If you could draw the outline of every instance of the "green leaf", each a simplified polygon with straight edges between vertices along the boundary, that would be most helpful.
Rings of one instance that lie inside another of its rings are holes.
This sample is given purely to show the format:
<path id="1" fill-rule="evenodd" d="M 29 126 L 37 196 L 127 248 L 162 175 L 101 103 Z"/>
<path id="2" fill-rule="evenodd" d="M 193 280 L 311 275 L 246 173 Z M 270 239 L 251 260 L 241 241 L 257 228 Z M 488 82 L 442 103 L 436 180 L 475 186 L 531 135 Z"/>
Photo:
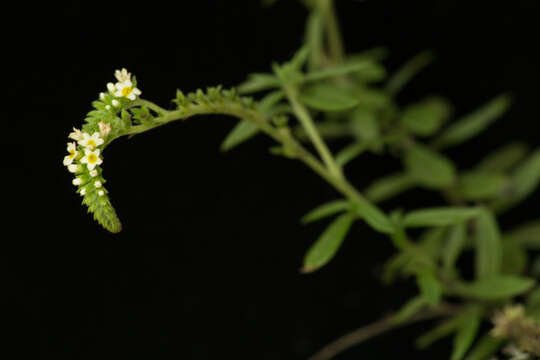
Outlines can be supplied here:
<path id="1" fill-rule="evenodd" d="M 392 319 L 393 322 L 397 324 L 405 322 L 417 313 L 423 308 L 427 305 L 427 301 L 423 296 L 418 296 L 411 299 L 406 303 L 402 307 L 398 312 Z"/>
<path id="2" fill-rule="evenodd" d="M 305 224 L 313 222 L 327 217 L 350 209 L 350 203 L 345 200 L 335 200 L 337 201 L 332 201 L 321 205 L 317 207 L 301 218 L 301 223 Z"/>
<path id="3" fill-rule="evenodd" d="M 453 226 L 451 229 L 449 237 L 444 250 L 442 259 L 444 268 L 447 272 L 454 268 L 456 262 L 464 247 L 465 243 L 467 239 L 467 229 L 466 224 L 462 222 Z"/>
<path id="4" fill-rule="evenodd" d="M 537 150 L 530 156 L 519 166 L 515 170 L 511 176 L 510 183 L 511 197 L 496 204 L 496 210 L 506 209 L 517 204 L 528 197 L 537 187 L 540 182 L 540 149 Z"/>
<path id="5" fill-rule="evenodd" d="M 496 150 L 487 156 L 477 165 L 476 169 L 480 171 L 491 172 L 503 172 L 513 167 L 521 161 L 526 155 L 529 149 L 527 145 L 522 143 L 512 143 Z"/>
<path id="6" fill-rule="evenodd" d="M 408 174 L 398 173 L 396 174 L 392 174 L 381 178 L 375 181 L 367 187 L 364 191 L 365 196 L 372 202 L 377 203 L 391 198 L 410 189 L 415 185 L 415 181 Z"/>
<path id="7" fill-rule="evenodd" d="M 457 190 L 461 196 L 467 200 L 487 200 L 496 197 L 502 193 L 508 182 L 507 177 L 501 174 L 484 172 L 470 172 L 461 176 L 458 181 Z"/>
<path id="8" fill-rule="evenodd" d="M 479 279 L 470 283 L 460 283 L 456 284 L 456 292 L 463 297 L 481 300 L 504 300 L 521 294 L 527 291 L 533 287 L 535 283 L 534 279 L 513 275 L 495 275 L 488 277 Z"/>
<path id="9" fill-rule="evenodd" d="M 342 167 L 363 153 L 366 149 L 366 145 L 362 143 L 358 142 L 354 142 L 344 148 L 336 154 L 335 159 L 337 165 Z"/>
<path id="10" fill-rule="evenodd" d="M 233 128 L 222 143 L 221 148 L 222 151 L 227 151 L 246 141 L 256 135 L 260 130 L 258 126 L 252 122 L 245 120 L 240 120 L 237 125 Z"/>
<path id="11" fill-rule="evenodd" d="M 385 71 L 381 66 L 374 62 L 366 59 L 356 61 L 341 65 L 335 66 L 321 70 L 312 72 L 305 75 L 303 81 L 308 82 L 316 81 L 349 74 L 354 73 L 367 78 L 380 78 L 384 77 Z"/>
<path id="12" fill-rule="evenodd" d="M 451 111 L 451 107 L 449 103 L 443 99 L 439 98 L 428 98 L 418 103 L 410 105 L 405 109 L 401 119 L 401 121 L 410 132 L 419 136 L 429 136 L 435 133 L 449 117 Z"/>
<path id="13" fill-rule="evenodd" d="M 430 271 L 421 271 L 417 276 L 417 284 L 419 288 L 423 298 L 425 298 L 428 304 L 432 306 L 437 305 L 440 301 L 442 294 L 442 287 L 440 283 L 434 274 Z"/>
<path id="14" fill-rule="evenodd" d="M 484 210 L 476 221 L 476 231 L 475 235 L 476 253 L 475 268 L 476 266 L 476 275 L 478 278 L 489 277 L 498 274 L 501 268 L 502 252 L 502 246 L 499 228 L 496 220 L 494 216 L 491 212 Z"/>
<path id="15" fill-rule="evenodd" d="M 323 46 L 323 24 L 322 17 L 319 11 L 312 11 L 308 18 L 306 23 L 305 36 L 305 42 L 310 50 L 310 55 L 308 61 L 308 68 L 311 70 L 321 67 L 321 58 Z"/>
<path id="16" fill-rule="evenodd" d="M 237 89 L 240 94 L 245 94 L 257 92 L 273 88 L 277 88 L 281 86 L 279 78 L 272 74 L 262 73 L 254 73 L 249 75 L 248 79 L 237 87 Z"/>
<path id="17" fill-rule="evenodd" d="M 355 218 L 352 214 L 342 214 L 330 224 L 312 247 L 308 251 L 304 259 L 304 264 L 302 272 L 307 273 L 315 271 L 330 261 L 334 256 L 339 248 L 351 226 Z"/>
<path id="18" fill-rule="evenodd" d="M 393 224 L 386 214 L 377 207 L 365 199 L 361 198 L 362 199 L 357 199 L 355 203 L 356 207 L 356 213 L 369 225 L 374 229 L 380 232 L 390 234 L 394 233 L 395 229 Z"/>
<path id="19" fill-rule="evenodd" d="M 421 349 L 425 349 L 435 342 L 455 332 L 458 328 L 460 324 L 461 318 L 457 316 L 447 320 L 443 321 L 437 326 L 425 334 L 420 337 L 416 340 L 416 346 Z"/>
<path id="20" fill-rule="evenodd" d="M 270 93 L 265 96 L 258 104 L 258 110 L 263 114 L 268 116 L 269 113 L 275 113 L 275 111 L 272 111 L 275 106 L 283 99 L 285 95 L 283 91 L 279 90 Z"/>
<path id="21" fill-rule="evenodd" d="M 523 273 L 527 266 L 528 258 L 526 250 L 517 243 L 511 239 L 505 238 L 502 242 L 502 257 L 501 272 L 507 274 L 514 274 L 518 275 Z"/>
<path id="22" fill-rule="evenodd" d="M 359 100 L 350 92 L 342 88 L 335 85 L 321 83 L 305 88 L 300 95 L 300 101 L 314 109 L 324 111 L 335 111 L 346 110 L 354 107 L 359 104 Z"/>
<path id="23" fill-rule="evenodd" d="M 521 247 L 524 247 L 528 249 L 540 250 L 540 220 L 536 220 L 520 226 L 514 229 L 505 235 L 505 239 L 506 238 L 510 239 Z"/>
<path id="24" fill-rule="evenodd" d="M 475 309 L 470 311 L 469 316 L 461 317 L 460 325 L 455 335 L 451 360 L 459 360 L 463 359 L 465 355 L 471 346 L 473 342 L 477 335 L 481 322 L 481 317 L 482 313 L 480 309 Z"/>
<path id="25" fill-rule="evenodd" d="M 496 353 L 500 347 L 504 344 L 505 340 L 501 339 L 495 338 L 488 334 L 485 334 L 471 350 L 469 354 L 466 358 L 466 360 L 486 360 Z"/>
<path id="26" fill-rule="evenodd" d="M 389 94 L 394 95 L 398 93 L 413 77 L 433 61 L 433 56 L 431 52 L 422 52 L 411 59 L 402 66 L 388 81 L 386 86 L 386 90 Z"/>
<path id="27" fill-rule="evenodd" d="M 420 184 L 427 188 L 440 189 L 446 188 L 452 185 L 455 181 L 456 173 L 453 163 L 445 157 L 437 153 L 422 145 L 412 145 L 406 153 L 404 160 L 405 166 L 409 174 Z"/>
<path id="28" fill-rule="evenodd" d="M 364 143 L 369 144 L 379 138 L 380 134 L 379 124 L 374 113 L 373 112 L 363 108 L 356 108 L 352 113 L 350 117 L 350 125 L 352 133 Z"/>
<path id="29" fill-rule="evenodd" d="M 452 225 L 464 222 L 481 214 L 481 209 L 470 207 L 435 207 L 431 208 L 426 208 L 412 211 L 405 215 L 404 220 L 404 225 L 407 227 L 419 227 L 442 226 Z"/>
<path id="30" fill-rule="evenodd" d="M 490 125 L 493 121 L 500 117 L 509 107 L 511 103 L 510 96 L 504 94 L 495 98 L 483 106 L 472 113 L 456 121 L 436 139 L 435 144 L 438 148 L 445 148 L 462 143 L 477 135 Z"/>

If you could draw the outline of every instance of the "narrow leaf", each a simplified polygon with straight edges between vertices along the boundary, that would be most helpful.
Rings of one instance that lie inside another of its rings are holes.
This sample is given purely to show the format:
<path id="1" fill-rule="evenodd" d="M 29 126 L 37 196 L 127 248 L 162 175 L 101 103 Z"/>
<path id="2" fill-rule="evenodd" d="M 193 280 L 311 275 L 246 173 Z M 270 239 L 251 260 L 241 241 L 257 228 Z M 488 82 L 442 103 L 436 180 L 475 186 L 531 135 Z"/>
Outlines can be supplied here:
<path id="1" fill-rule="evenodd" d="M 385 73 L 384 68 L 372 61 L 365 59 L 350 63 L 332 67 L 306 74 L 303 80 L 305 82 L 309 82 L 321 80 L 338 76 L 341 76 L 353 73 L 359 73 L 359 76 L 364 76 L 370 78 L 382 78 Z"/>
<path id="2" fill-rule="evenodd" d="M 423 296 L 418 296 L 411 299 L 406 303 L 402 307 L 398 312 L 393 318 L 392 321 L 399 324 L 405 322 L 417 313 L 423 308 L 427 305 L 427 301 Z"/>
<path id="3" fill-rule="evenodd" d="M 355 218 L 352 214 L 343 214 L 336 219 L 330 224 L 312 247 L 308 251 L 304 259 L 304 264 L 302 272 L 307 273 L 312 272 L 323 266 L 333 258 L 343 241 Z"/>
<path id="4" fill-rule="evenodd" d="M 395 174 L 392 174 L 377 180 L 367 187 L 364 191 L 364 193 L 369 200 L 376 203 L 389 199 L 412 188 L 415 184 L 415 180 L 408 175 L 408 174 L 399 173 Z"/>
<path id="5" fill-rule="evenodd" d="M 510 97 L 504 94 L 495 98 L 483 106 L 472 113 L 456 121 L 435 141 L 435 145 L 439 148 L 444 148 L 462 143 L 477 135 L 491 124 L 495 120 L 501 116 L 509 107 L 511 103 Z"/>
<path id="6" fill-rule="evenodd" d="M 496 197 L 502 193 L 508 182 L 507 177 L 501 174 L 484 172 L 470 172 L 461 176 L 458 181 L 457 190 L 461 196 L 468 200 L 487 200 Z"/>
<path id="7" fill-rule="evenodd" d="M 534 279 L 512 275 L 496 275 L 489 277 L 483 278 L 470 283 L 462 283 L 457 285 L 456 289 L 459 294 L 464 297 L 481 300 L 501 300 L 513 297 L 523 293 L 527 291 L 533 287 L 535 283 Z"/>
<path id="8" fill-rule="evenodd" d="M 469 316 L 461 318 L 461 322 L 458 330 L 454 338 L 453 351 L 451 356 L 451 360 L 459 360 L 463 359 L 465 355 L 471 346 L 473 342 L 477 335 L 481 322 L 481 311 L 479 310 L 471 311 Z"/>
<path id="9" fill-rule="evenodd" d="M 449 103 L 441 98 L 428 98 L 418 103 L 410 105 L 406 107 L 402 116 L 401 121 L 410 132 L 419 136 L 429 136 L 435 133 L 449 117 L 451 111 L 451 107 Z"/>
<path id="10" fill-rule="evenodd" d="M 521 143 L 512 143 L 496 150 L 492 153 L 484 158 L 476 167 L 477 170 L 488 172 L 503 172 L 513 167 L 521 161 L 526 155 L 528 151 L 528 145 Z"/>
<path id="11" fill-rule="evenodd" d="M 505 238 L 502 242 L 502 257 L 501 272 L 507 274 L 514 274 L 518 275 L 523 273 L 527 266 L 528 258 L 527 254 L 526 249 L 521 246 L 517 243 L 511 239 Z"/>
<path id="12" fill-rule="evenodd" d="M 350 208 L 350 203 L 345 200 L 335 200 L 337 201 L 332 201 L 321 205 L 317 207 L 302 217 L 300 221 L 304 224 L 310 223 L 327 217 L 347 210 Z"/>
<path id="13" fill-rule="evenodd" d="M 505 340 L 501 339 L 495 338 L 488 334 L 485 334 L 471 350 L 469 354 L 465 359 L 468 360 L 486 360 L 496 353 L 500 347 L 504 344 Z"/>
<path id="14" fill-rule="evenodd" d="M 357 214 L 369 225 L 374 229 L 380 232 L 390 234 L 394 233 L 395 229 L 393 224 L 386 214 L 377 207 L 366 200 L 362 198 L 357 200 L 356 205 L 357 205 L 356 210 Z"/>
<path id="15" fill-rule="evenodd" d="M 477 218 L 475 240 L 476 248 L 476 260 L 475 264 L 476 268 L 476 276 L 479 278 L 489 277 L 497 274 L 500 272 L 502 256 L 502 246 L 500 234 L 497 222 L 493 214 L 486 210 Z"/>
<path id="16" fill-rule="evenodd" d="M 258 105 L 258 110 L 263 114 L 267 115 L 272 112 L 275 112 L 271 110 L 283 99 L 285 95 L 283 91 L 279 90 L 271 92 L 262 99 L 261 100 Z"/>
<path id="17" fill-rule="evenodd" d="M 431 208 L 426 208 L 412 211 L 405 215 L 404 220 L 404 225 L 407 227 L 415 227 L 446 226 L 461 223 L 477 216 L 481 213 L 481 209 L 470 207 L 471 208 L 463 207 L 435 207 Z"/>
<path id="18" fill-rule="evenodd" d="M 450 335 L 455 332 L 458 328 L 460 324 L 461 317 L 457 316 L 444 321 L 434 328 L 425 334 L 420 337 L 416 340 L 416 346 L 421 349 L 425 349 L 435 342 L 445 337 Z"/>
<path id="19" fill-rule="evenodd" d="M 247 94 L 269 89 L 274 88 L 280 87 L 281 83 L 279 79 L 275 76 L 271 74 L 261 73 L 255 73 L 250 75 L 249 75 L 248 79 L 237 87 L 238 92 L 242 94 Z"/>
<path id="20" fill-rule="evenodd" d="M 540 220 L 537 220 L 521 225 L 511 231 L 507 234 L 505 234 L 505 238 L 511 239 L 514 242 L 520 246 L 529 249 L 540 250 Z"/>
<path id="21" fill-rule="evenodd" d="M 256 135 L 260 130 L 258 126 L 252 122 L 245 120 L 240 120 L 236 126 L 232 129 L 225 139 L 221 145 L 221 151 L 227 151 L 246 141 Z"/>
<path id="22" fill-rule="evenodd" d="M 439 281 L 431 271 L 423 271 L 417 275 L 417 284 L 421 292 L 423 298 L 425 298 L 428 304 L 432 306 L 437 305 L 440 301 L 442 294 L 442 287 Z"/>
<path id="23" fill-rule="evenodd" d="M 342 167 L 363 153 L 366 149 L 366 145 L 362 143 L 358 142 L 354 142 L 346 147 L 336 154 L 335 160 L 338 165 Z"/>
<path id="24" fill-rule="evenodd" d="M 443 266 L 446 271 L 449 271 L 454 268 L 456 262 L 459 256 L 462 251 L 465 244 L 467 232 L 465 223 L 461 223 L 453 226 L 450 232 L 450 234 L 443 253 Z"/>
<path id="25" fill-rule="evenodd" d="M 440 189 L 449 187 L 453 184 L 456 176 L 456 172 L 453 164 L 450 160 L 422 145 L 414 145 L 406 152 L 404 160 L 405 166 L 410 175 L 420 184 L 428 188 Z"/>
<path id="26" fill-rule="evenodd" d="M 424 68 L 432 62 L 433 56 L 431 52 L 422 52 L 411 59 L 400 68 L 388 81 L 386 87 L 387 92 L 392 95 L 396 94 L 416 75 Z"/>
<path id="27" fill-rule="evenodd" d="M 314 109 L 324 111 L 338 111 L 352 108 L 358 104 L 359 100 L 352 94 L 348 91 L 338 86 L 321 83 L 305 88 L 300 95 L 300 101 Z"/>

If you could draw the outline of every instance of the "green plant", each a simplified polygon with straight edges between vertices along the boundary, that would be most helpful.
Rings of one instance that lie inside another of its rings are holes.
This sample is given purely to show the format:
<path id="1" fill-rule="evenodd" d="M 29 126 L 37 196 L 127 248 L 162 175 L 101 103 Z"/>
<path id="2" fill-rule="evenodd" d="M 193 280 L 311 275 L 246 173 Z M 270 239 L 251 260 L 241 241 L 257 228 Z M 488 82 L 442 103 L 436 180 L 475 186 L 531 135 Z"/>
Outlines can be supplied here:
<path id="1" fill-rule="evenodd" d="M 76 177 L 73 182 L 92 216 L 111 233 L 121 231 L 121 224 L 109 199 L 101 166 L 104 149 L 119 137 L 136 135 L 177 120 L 184 120 L 197 115 L 222 114 L 241 119 L 223 142 L 222 149 L 229 150 L 261 133 L 276 140 L 271 152 L 303 163 L 331 185 L 343 197 L 312 210 L 301 221 L 305 223 L 335 217 L 305 255 L 303 272 L 312 273 L 333 259 L 353 222 L 364 221 L 374 230 L 386 234 L 397 250 L 386 264 L 383 277 L 387 283 L 399 278 L 415 278 L 418 286 L 418 295 L 409 300 L 396 314 L 348 335 L 325 348 L 311 359 L 326 359 L 383 331 L 428 318 L 441 318 L 441 323 L 418 339 L 418 346 L 423 349 L 442 337 L 453 335 L 455 341 L 451 359 L 485 359 L 494 354 L 508 338 L 525 351 L 538 355 L 538 344 L 534 344 L 538 330 L 536 322 L 540 317 L 540 291 L 533 278 L 538 272 L 538 259 L 530 264 L 530 250 L 540 249 L 540 224 L 529 223 L 504 233 L 497 224 L 497 216 L 517 205 L 534 191 L 540 180 L 540 150 L 531 152 L 524 144 L 512 143 L 497 150 L 472 169 L 462 170 L 442 152 L 478 135 L 506 111 L 512 100 L 503 93 L 466 116 L 450 121 L 453 107 L 441 97 L 428 97 L 404 107 L 396 105 L 395 97 L 416 74 L 429 64 L 432 56 L 426 52 L 413 58 L 394 74 L 388 75 L 381 62 L 385 55 L 384 49 L 372 49 L 359 54 L 345 55 L 332 0 L 303 1 L 310 10 L 305 33 L 305 45 L 286 63 L 272 65 L 272 73 L 253 74 L 235 89 L 225 90 L 218 86 L 187 94 L 177 91 L 172 111 L 140 97 L 136 79 L 124 69 L 115 73 L 117 84 L 109 83 L 89 113 L 81 130 L 73 130 L 64 163 Z M 344 176 L 344 168 L 365 152 L 381 155 L 390 154 L 400 159 L 403 166 L 392 175 L 378 179 L 362 191 L 357 190 Z M 416 186 L 438 192 L 449 202 L 447 206 L 409 210 L 382 211 L 379 204 Z M 473 280 L 463 280 L 457 261 L 464 252 L 474 252 L 475 276 Z M 476 341 L 481 323 L 495 314 L 496 328 Z M 347 138 L 351 143 L 334 155 L 326 143 L 335 138 Z M 516 322 L 515 312 L 499 310 L 515 302 L 525 302 Z M 424 231 L 416 240 L 409 236 L 414 227 Z M 257 101 L 246 95 L 256 94 Z M 508 328 L 500 324 L 515 324 Z"/>

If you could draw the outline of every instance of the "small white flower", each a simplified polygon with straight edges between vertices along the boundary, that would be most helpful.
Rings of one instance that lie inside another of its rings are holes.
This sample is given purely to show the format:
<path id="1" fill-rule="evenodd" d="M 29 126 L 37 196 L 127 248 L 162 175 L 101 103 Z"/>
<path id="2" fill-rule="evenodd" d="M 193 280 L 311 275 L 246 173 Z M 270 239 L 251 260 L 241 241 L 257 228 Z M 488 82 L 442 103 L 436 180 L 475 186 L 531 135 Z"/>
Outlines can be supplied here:
<path id="1" fill-rule="evenodd" d="M 111 108 L 111 106 L 110 105 L 106 105 L 105 108 L 106 110 L 110 110 Z"/>
<path id="2" fill-rule="evenodd" d="M 100 138 L 100 134 L 98 132 L 94 132 L 91 136 L 87 133 L 82 133 L 82 138 L 78 143 L 83 147 L 92 149 L 104 143 L 104 139 Z"/>
<path id="3" fill-rule="evenodd" d="M 99 196 L 103 196 L 104 195 L 104 191 L 103 190 L 99 190 L 98 193 Z"/>
<path id="4" fill-rule="evenodd" d="M 110 82 L 106 84 L 107 88 L 110 93 L 114 93 L 116 89 L 114 84 L 111 82 Z"/>
<path id="5" fill-rule="evenodd" d="M 91 149 L 87 148 L 85 150 L 85 155 L 80 161 L 81 163 L 86 164 L 87 164 L 87 168 L 91 171 L 92 170 L 94 170 L 95 166 L 102 164 L 103 160 L 99 157 L 100 153 L 100 151 L 101 150 L 97 149 L 93 151 Z"/>
<path id="6" fill-rule="evenodd" d="M 76 143 L 74 142 L 70 142 L 69 144 L 68 142 L 67 150 L 69 154 L 70 155 L 65 156 L 63 162 L 64 165 L 67 166 L 71 165 L 75 158 L 78 154 L 78 152 L 76 149 Z"/>
<path id="7" fill-rule="evenodd" d="M 114 99 L 112 101 L 112 106 L 114 107 L 118 107 L 120 104 L 118 100 Z"/>
<path id="8" fill-rule="evenodd" d="M 105 123 L 102 121 L 101 120 L 98 124 L 101 136 L 104 138 L 106 138 L 109 134 L 111 130 L 111 126 L 110 123 Z"/>
<path id="9" fill-rule="evenodd" d="M 81 131 L 79 129 L 73 128 L 74 131 L 69 134 L 68 137 L 72 139 L 77 141 L 78 140 L 81 138 Z"/>
<path id="10" fill-rule="evenodd" d="M 76 164 L 70 164 L 66 167 L 68 167 L 68 171 L 72 173 L 76 173 L 80 171 L 81 169 L 80 165 Z"/>
<path id="11" fill-rule="evenodd" d="M 104 100 L 105 96 L 106 95 L 102 92 L 100 92 L 99 96 L 100 100 Z"/>
<path id="12" fill-rule="evenodd" d="M 101 181 L 97 180 L 94 182 L 94 186 L 97 188 L 100 188 L 102 185 Z"/>
<path id="13" fill-rule="evenodd" d="M 84 188 L 83 187 L 80 191 L 80 195 L 83 196 L 86 194 L 86 189 Z"/>
<path id="14" fill-rule="evenodd" d="M 127 81 L 131 81 L 131 73 L 127 72 L 128 71 L 124 68 L 121 69 L 123 70 L 116 70 L 115 72 L 115 76 L 118 81 L 122 83 Z"/>
<path id="15" fill-rule="evenodd" d="M 77 186 L 82 184 L 82 179 L 78 177 L 74 179 L 73 178 L 72 184 L 73 182 L 73 185 Z"/>
<path id="16" fill-rule="evenodd" d="M 97 170 L 93 169 L 94 170 L 90 170 L 89 172 L 92 177 L 96 177 L 98 174 Z"/>
<path id="17" fill-rule="evenodd" d="M 137 88 L 133 87 L 131 80 L 127 80 L 127 81 L 117 83 L 116 86 L 116 91 L 113 96 L 119 97 L 123 97 L 127 98 L 131 100 L 135 100 L 137 96 L 141 94 L 141 91 Z"/>

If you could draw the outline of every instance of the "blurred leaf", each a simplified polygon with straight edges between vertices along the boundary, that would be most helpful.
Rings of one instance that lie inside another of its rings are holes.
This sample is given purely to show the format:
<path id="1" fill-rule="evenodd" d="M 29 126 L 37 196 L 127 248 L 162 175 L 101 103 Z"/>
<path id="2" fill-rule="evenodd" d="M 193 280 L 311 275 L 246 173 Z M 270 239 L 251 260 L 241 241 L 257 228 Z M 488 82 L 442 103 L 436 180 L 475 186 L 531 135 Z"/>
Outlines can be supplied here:
<path id="1" fill-rule="evenodd" d="M 427 51 L 418 54 L 411 59 L 402 66 L 388 81 L 386 87 L 386 91 L 391 95 L 395 95 L 416 75 L 423 69 L 432 62 L 433 58 L 432 53 Z"/>
<path id="2" fill-rule="evenodd" d="M 536 277 L 540 277 L 540 256 L 536 256 L 529 271 L 531 275 L 535 276 Z"/>
<path id="3" fill-rule="evenodd" d="M 364 107 L 371 110 L 380 110 L 387 109 L 390 105 L 390 100 L 388 96 L 382 91 L 377 89 L 365 87 L 356 88 L 355 95 L 358 100 L 360 106 Z"/>
<path id="4" fill-rule="evenodd" d="M 498 225 L 496 219 L 492 213 L 484 209 L 481 214 L 476 220 L 476 230 L 475 237 L 476 251 L 475 268 L 477 277 L 480 278 L 490 277 L 499 273 L 500 272 L 502 256 L 502 244 Z"/>
<path id="5" fill-rule="evenodd" d="M 454 268 L 456 262 L 464 247 L 467 236 L 467 229 L 466 224 L 462 222 L 453 226 L 450 231 L 450 234 L 447 241 L 443 254 L 443 267 L 447 272 Z"/>
<path id="6" fill-rule="evenodd" d="M 504 344 L 505 340 L 492 337 L 490 334 L 485 334 L 471 350 L 469 354 L 465 359 L 468 360 L 486 360 L 496 353 L 500 347 Z"/>
<path id="7" fill-rule="evenodd" d="M 335 158 L 336 164 L 342 167 L 363 153 L 366 149 L 366 145 L 360 142 L 354 142 L 341 150 L 340 152 L 336 154 Z"/>
<path id="8" fill-rule="evenodd" d="M 536 307 L 540 306 L 540 288 L 537 287 L 537 288 L 532 291 L 528 294 L 526 304 L 528 308 Z"/>
<path id="9" fill-rule="evenodd" d="M 355 106 L 359 103 L 358 99 L 348 91 L 338 86 L 321 83 L 305 88 L 300 95 L 300 101 L 314 109 L 324 111 L 337 111 L 349 109 Z"/>
<path id="10" fill-rule="evenodd" d="M 304 259 L 304 264 L 302 272 L 307 273 L 312 272 L 323 266 L 333 258 L 339 248 L 351 226 L 355 218 L 352 214 L 342 214 L 330 224 L 312 247 L 308 251 Z"/>
<path id="11" fill-rule="evenodd" d="M 505 238 L 509 238 L 520 246 L 529 249 L 540 250 L 540 220 L 536 220 L 531 222 L 521 225 L 509 232 L 510 233 L 505 234 Z"/>
<path id="12" fill-rule="evenodd" d="M 378 207 L 372 204 L 368 201 L 360 197 L 355 203 L 356 207 L 356 213 L 369 225 L 374 229 L 380 232 L 390 234 L 394 233 L 395 230 L 394 225 L 385 213 L 381 211 Z"/>
<path id="13" fill-rule="evenodd" d="M 410 105 L 406 107 L 402 116 L 401 121 L 411 133 L 420 136 L 429 136 L 435 133 L 449 117 L 451 110 L 450 104 L 444 99 L 432 97 L 415 104 Z"/>
<path id="14" fill-rule="evenodd" d="M 323 52 L 323 23 L 321 15 L 319 11 L 312 11 L 309 16 L 306 23 L 305 38 L 305 42 L 310 50 L 310 55 L 308 61 L 308 69 L 313 70 L 319 68 L 321 65 L 321 56 Z"/>
<path id="15" fill-rule="evenodd" d="M 233 148 L 251 138 L 257 134 L 260 130 L 258 126 L 254 123 L 250 121 L 244 120 L 240 120 L 236 126 L 231 130 L 221 145 L 221 151 L 227 151 Z"/>
<path id="16" fill-rule="evenodd" d="M 365 189 L 364 192 L 365 196 L 372 202 L 377 203 L 393 197 L 412 188 L 415 184 L 414 180 L 407 174 L 399 173 L 386 176 L 376 180 Z"/>
<path id="17" fill-rule="evenodd" d="M 354 61 L 367 60 L 376 61 L 378 62 L 383 60 L 388 57 L 388 52 L 387 48 L 383 47 L 376 47 L 365 50 L 361 51 L 362 52 L 352 54 L 347 56 L 348 60 L 354 62 Z"/>
<path id="18" fill-rule="evenodd" d="M 432 151 L 428 148 L 422 145 L 412 145 L 406 153 L 404 160 L 405 166 L 410 175 L 420 184 L 429 188 L 439 189 L 446 188 L 452 185 L 455 181 L 456 173 L 453 163 L 445 157 Z"/>
<path id="19" fill-rule="evenodd" d="M 527 158 L 524 162 L 515 169 L 510 178 L 510 192 L 511 196 L 494 204 L 497 210 L 505 210 L 515 205 L 528 197 L 537 187 L 540 181 L 540 150 L 536 150 L 532 155 Z"/>
<path id="20" fill-rule="evenodd" d="M 385 72 L 383 68 L 375 62 L 365 59 L 364 60 L 352 61 L 345 64 L 326 68 L 322 70 L 310 72 L 304 76 L 304 82 L 310 82 L 350 74 L 352 73 L 369 78 L 379 78 L 384 77 Z"/>
<path id="21" fill-rule="evenodd" d="M 480 300 L 504 300 L 521 294 L 531 289 L 535 283 L 534 279 L 513 275 L 496 275 L 488 277 L 482 278 L 470 283 L 456 283 L 456 290 L 459 295 L 468 298 Z"/>
<path id="22" fill-rule="evenodd" d="M 522 274 L 525 270 L 527 265 L 528 259 L 527 253 L 525 249 L 511 239 L 507 238 L 502 241 L 502 257 L 501 272 L 507 274 L 515 274 L 517 275 Z"/>
<path id="23" fill-rule="evenodd" d="M 398 312 L 391 320 L 395 323 L 402 323 L 406 321 L 416 314 L 419 311 L 427 305 L 427 301 L 423 296 L 414 297 L 404 304 Z"/>
<path id="24" fill-rule="evenodd" d="M 526 155 L 529 149 L 527 145 L 522 143 L 512 143 L 496 150 L 487 156 L 477 165 L 476 169 L 480 171 L 491 172 L 503 172 L 513 167 L 521 161 Z"/>
<path id="25" fill-rule="evenodd" d="M 510 96 L 504 94 L 495 98 L 483 106 L 472 113 L 456 121 L 452 124 L 436 139 L 435 144 L 437 148 L 445 148 L 462 143 L 477 135 L 490 125 L 493 121 L 500 117 L 509 107 L 511 103 Z"/>
<path id="26" fill-rule="evenodd" d="M 445 239 L 448 232 L 448 227 L 435 227 L 425 230 L 420 236 L 418 242 L 418 247 L 435 262 L 436 262 L 442 253 L 443 244 Z"/>
<path id="27" fill-rule="evenodd" d="M 425 334 L 420 337 L 416 340 L 416 346 L 421 349 L 425 349 L 435 342 L 445 337 L 450 335 L 455 332 L 458 328 L 460 324 L 461 319 L 458 315 L 450 319 L 449 319 L 442 322 L 437 326 Z"/>
<path id="28" fill-rule="evenodd" d="M 370 144 L 375 140 L 379 138 L 380 134 L 379 123 L 378 123 L 374 113 L 366 109 L 362 108 L 356 108 L 352 113 L 350 117 L 350 124 L 352 133 L 366 144 Z"/>
<path id="29" fill-rule="evenodd" d="M 262 98 L 258 104 L 258 111 L 259 111 L 263 114 L 268 116 L 269 113 L 273 112 L 272 109 L 283 99 L 285 95 L 283 91 L 279 90 L 268 93 L 263 99 Z"/>
<path id="30" fill-rule="evenodd" d="M 481 209 L 470 207 L 435 207 L 431 208 L 426 208 L 412 211 L 406 214 L 404 218 L 404 225 L 407 227 L 419 227 L 442 226 L 457 224 L 468 220 L 481 214 Z"/>
<path id="31" fill-rule="evenodd" d="M 277 88 L 281 86 L 281 82 L 276 76 L 272 74 L 262 73 L 254 73 L 249 75 L 247 80 L 239 85 L 237 89 L 240 94 L 245 94 L 252 93 L 269 89 L 273 88 Z"/>
<path id="32" fill-rule="evenodd" d="M 439 281 L 436 277 L 433 272 L 429 271 L 421 271 L 417 276 L 417 284 L 419 288 L 423 298 L 425 298 L 428 304 L 432 306 L 437 305 L 440 301 L 442 294 L 442 287 Z"/>
<path id="33" fill-rule="evenodd" d="M 481 319 L 482 313 L 481 309 L 474 308 L 469 311 L 469 315 L 459 318 L 461 319 L 459 327 L 456 333 L 454 338 L 453 351 L 451 356 L 451 360 L 461 360 L 465 355 L 471 346 L 473 342 L 476 337 L 481 323 Z"/>
<path id="34" fill-rule="evenodd" d="M 461 176 L 458 181 L 457 190 L 462 197 L 467 200 L 484 200 L 493 198 L 501 194 L 508 182 L 507 177 L 501 174 L 482 172 L 469 172 Z"/>
<path id="35" fill-rule="evenodd" d="M 346 211 L 350 209 L 350 203 L 345 200 L 335 200 L 337 201 L 332 201 L 321 205 L 317 207 L 301 218 L 301 223 L 305 224 L 310 223 L 341 212 Z"/>

